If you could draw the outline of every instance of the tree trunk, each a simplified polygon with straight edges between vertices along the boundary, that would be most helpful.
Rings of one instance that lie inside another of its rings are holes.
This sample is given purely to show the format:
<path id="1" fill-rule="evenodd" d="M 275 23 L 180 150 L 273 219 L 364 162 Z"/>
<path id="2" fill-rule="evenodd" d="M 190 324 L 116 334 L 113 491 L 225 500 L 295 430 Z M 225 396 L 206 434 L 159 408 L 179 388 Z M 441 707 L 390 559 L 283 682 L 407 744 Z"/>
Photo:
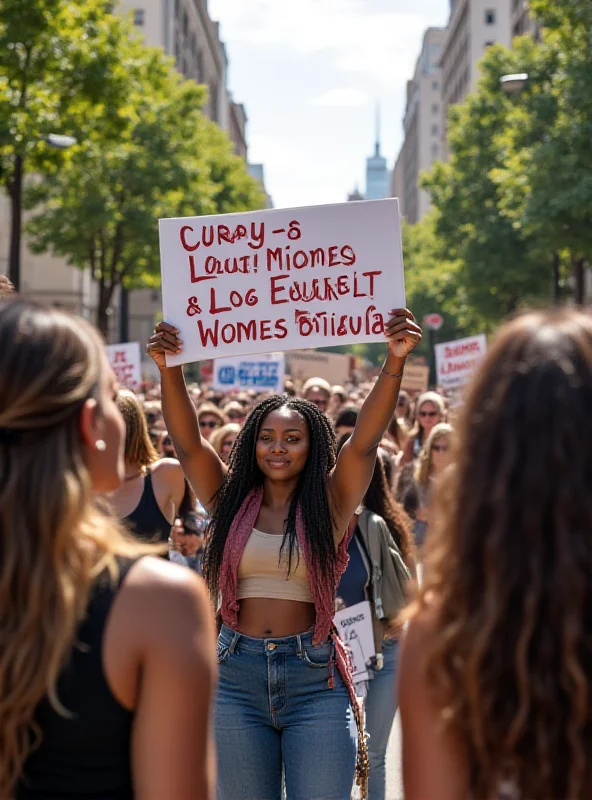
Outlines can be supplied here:
<path id="1" fill-rule="evenodd" d="M 21 287 L 21 249 L 22 227 L 22 195 L 23 171 L 23 155 L 17 154 L 14 159 L 14 166 L 12 178 L 10 182 L 11 216 L 11 231 L 9 257 L 9 277 L 18 293 Z"/>
<path id="2" fill-rule="evenodd" d="M 554 253 L 553 258 L 553 304 L 557 307 L 560 303 L 560 258 L 558 253 Z"/>
<path id="3" fill-rule="evenodd" d="M 585 263 L 585 259 L 581 258 L 572 258 L 573 271 L 574 275 L 574 300 L 577 305 L 583 305 L 585 301 L 585 272 L 584 267 Z"/>
<path id="4" fill-rule="evenodd" d="M 102 277 L 99 282 L 99 299 L 97 311 L 97 326 L 105 341 L 108 341 L 109 333 L 109 325 L 111 313 L 111 304 L 115 288 L 115 283 L 106 285 Z"/>

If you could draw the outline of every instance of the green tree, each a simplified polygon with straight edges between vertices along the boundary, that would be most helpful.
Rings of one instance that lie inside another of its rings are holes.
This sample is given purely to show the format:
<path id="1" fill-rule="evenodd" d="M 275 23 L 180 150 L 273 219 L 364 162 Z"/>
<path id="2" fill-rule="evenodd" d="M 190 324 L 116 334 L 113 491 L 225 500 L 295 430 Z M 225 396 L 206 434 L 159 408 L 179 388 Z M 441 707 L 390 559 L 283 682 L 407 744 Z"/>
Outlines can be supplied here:
<path id="1" fill-rule="evenodd" d="M 248 175 L 244 162 L 233 154 L 229 140 L 201 111 L 206 97 L 204 88 L 181 78 L 159 51 L 133 42 L 129 45 L 136 51 L 137 76 L 131 84 L 127 105 L 120 110 L 128 122 L 116 141 L 92 140 L 78 149 L 67 165 L 52 178 L 32 187 L 28 196 L 29 205 L 40 208 L 27 227 L 33 251 L 50 251 L 67 259 L 68 263 L 81 269 L 89 268 L 99 290 L 97 326 L 106 335 L 110 308 L 117 287 L 157 286 L 160 278 L 157 219 L 164 217 L 205 214 L 261 208 L 263 201 L 257 185 Z"/>
<path id="2" fill-rule="evenodd" d="M 129 24 L 111 13 L 112 2 L 104 0 L 4 0 L 0 6 L 0 185 L 4 185 L 11 198 L 13 241 L 20 240 L 22 186 L 25 173 L 54 174 L 69 156 L 52 149 L 46 142 L 48 134 L 66 134 L 83 139 L 90 123 L 101 117 L 103 133 L 115 136 L 125 123 L 118 114 L 134 65 L 121 58 L 122 45 L 129 37 Z"/>
<path id="3" fill-rule="evenodd" d="M 430 192 L 437 211 L 436 231 L 451 260 L 458 263 L 458 279 L 466 294 L 466 305 L 474 319 L 479 319 L 486 328 L 492 328 L 506 315 L 516 310 L 520 305 L 550 297 L 552 272 L 551 254 L 546 253 L 537 238 L 523 226 L 522 221 L 504 212 L 505 186 L 499 179 L 515 152 L 508 130 L 514 123 L 514 115 L 520 113 L 514 99 L 506 96 L 500 88 L 500 76 L 518 71 L 518 64 L 527 71 L 537 72 L 538 47 L 532 39 L 526 37 L 516 42 L 516 49 L 511 51 L 499 46 L 490 48 L 481 63 L 482 76 L 476 92 L 469 96 L 464 104 L 452 108 L 448 139 L 450 158 L 448 163 L 437 164 L 422 183 Z"/>
<path id="4" fill-rule="evenodd" d="M 554 106 L 555 116 L 552 125 L 540 112 L 542 101 L 532 109 L 533 127 L 537 134 L 524 159 L 525 182 L 529 188 L 525 195 L 522 211 L 524 224 L 548 250 L 566 253 L 573 274 L 574 298 L 579 304 L 584 301 L 584 265 L 592 263 L 592 6 L 588 0 L 535 0 L 530 7 L 544 27 L 543 42 L 539 50 L 550 55 L 554 69 L 544 76 L 534 75 L 529 77 L 527 95 L 532 98 L 546 98 L 547 106 Z"/>

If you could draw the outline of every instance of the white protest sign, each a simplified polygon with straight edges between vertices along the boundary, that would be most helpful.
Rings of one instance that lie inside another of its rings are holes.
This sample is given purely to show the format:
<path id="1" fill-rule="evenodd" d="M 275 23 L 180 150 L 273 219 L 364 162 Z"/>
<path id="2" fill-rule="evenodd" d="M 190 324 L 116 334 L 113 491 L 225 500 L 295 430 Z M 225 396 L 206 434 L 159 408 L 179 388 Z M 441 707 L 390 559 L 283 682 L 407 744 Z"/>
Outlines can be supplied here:
<path id="1" fill-rule="evenodd" d="M 437 383 L 445 389 L 453 391 L 461 389 L 470 381 L 478 365 L 485 355 L 487 348 L 486 336 L 483 334 L 436 345 L 435 349 L 437 370 Z"/>
<path id="2" fill-rule="evenodd" d="M 107 357 L 119 384 L 127 388 L 137 392 L 141 387 L 142 380 L 141 371 L 141 365 L 140 346 L 138 342 L 133 342 L 110 345 L 106 346 Z"/>
<path id="3" fill-rule="evenodd" d="M 335 615 L 334 622 L 341 638 L 350 650 L 354 666 L 353 675 L 354 682 L 358 683 L 369 678 L 368 669 L 372 658 L 376 655 L 373 631 L 371 606 L 367 600 L 338 611 Z"/>
<path id="4" fill-rule="evenodd" d="M 273 353 L 254 356 L 241 356 L 214 360 L 213 366 L 212 389 L 222 391 L 243 390 L 269 391 L 275 393 L 282 393 L 284 388 L 285 359 L 283 353 Z"/>
<path id="5" fill-rule="evenodd" d="M 166 356 L 170 366 L 209 358 L 385 340 L 382 330 L 391 309 L 405 305 L 400 222 L 398 200 L 393 199 L 293 209 L 280 209 L 215 216 L 161 219 L 159 225 L 164 320 L 178 328 L 184 351 L 178 356 Z"/>

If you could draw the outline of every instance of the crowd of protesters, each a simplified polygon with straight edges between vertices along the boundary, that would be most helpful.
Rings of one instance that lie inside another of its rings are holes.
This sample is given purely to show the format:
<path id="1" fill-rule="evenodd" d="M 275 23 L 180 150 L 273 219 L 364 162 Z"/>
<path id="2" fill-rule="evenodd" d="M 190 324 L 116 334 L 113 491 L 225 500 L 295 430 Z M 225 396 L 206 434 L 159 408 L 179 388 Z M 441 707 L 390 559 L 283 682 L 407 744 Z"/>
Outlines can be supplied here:
<path id="1" fill-rule="evenodd" d="M 579 310 L 524 314 L 500 330 L 459 411 L 438 391 L 411 398 L 399 389 L 405 362 L 422 335 L 407 310 L 395 311 L 387 326 L 388 354 L 380 375 L 366 385 L 332 386 L 315 376 L 301 386 L 288 379 L 283 395 L 217 394 L 204 385 L 186 385 L 180 368 L 166 369 L 165 354 L 181 349 L 175 329 L 161 322 L 147 348 L 161 371 L 161 383 L 146 383 L 137 394 L 117 386 L 96 331 L 82 319 L 13 298 L 0 305 L 0 504 L 0 797 L 19 800 L 70 798 L 218 800 L 348 800 L 356 782 L 363 797 L 384 800 L 386 747 L 397 706 L 401 706 L 405 800 L 586 800 L 592 796 L 592 615 L 591 480 L 592 474 L 592 321 Z M 366 600 L 370 602 L 375 653 L 363 681 L 354 681 L 349 654 L 332 623 L 334 613 Z M 410 588 L 421 567 L 422 579 L 413 598 Z"/>
<path id="2" fill-rule="evenodd" d="M 171 551 L 201 553 L 208 516 L 183 477 L 163 416 L 160 383 L 147 380 L 135 393 L 125 389 L 119 391 L 118 404 L 126 422 L 126 483 L 112 498 L 120 516 L 139 535 L 153 541 L 157 530 L 161 531 L 160 541 L 170 543 Z M 395 413 L 380 443 L 379 453 L 389 491 L 398 504 L 403 506 L 413 531 L 413 551 L 423 544 L 427 527 L 430 487 L 433 480 L 450 462 L 453 428 L 447 421 L 455 414 L 444 391 L 412 395 L 401 390 Z M 255 390 L 224 393 L 212 390 L 207 384 L 188 384 L 188 392 L 196 411 L 201 434 L 211 445 L 223 462 L 227 464 L 234 444 L 251 410 L 270 393 Z M 284 392 L 287 397 L 302 397 L 317 406 L 329 419 L 338 442 L 354 430 L 360 408 L 373 385 L 373 381 L 331 385 L 322 377 L 313 377 L 303 382 L 287 377 Z M 185 498 L 185 503 L 173 502 L 171 482 L 176 486 L 177 497 Z M 419 436 L 424 440 L 424 446 L 412 446 Z M 152 514 L 149 522 L 145 517 L 147 505 Z M 409 461 L 406 457 L 410 449 L 416 454 Z M 179 564 L 183 559 L 172 556 Z"/>

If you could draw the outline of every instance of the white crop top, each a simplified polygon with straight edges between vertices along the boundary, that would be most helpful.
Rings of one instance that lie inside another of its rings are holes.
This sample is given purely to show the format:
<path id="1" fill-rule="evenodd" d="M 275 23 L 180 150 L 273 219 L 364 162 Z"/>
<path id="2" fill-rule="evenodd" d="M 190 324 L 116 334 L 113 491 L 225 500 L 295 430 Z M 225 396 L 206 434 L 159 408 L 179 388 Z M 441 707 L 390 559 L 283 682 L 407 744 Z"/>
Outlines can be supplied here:
<path id="1" fill-rule="evenodd" d="M 280 551 L 283 539 L 281 535 L 268 534 L 253 529 L 241 557 L 238 568 L 238 586 L 237 599 L 260 598 L 287 599 L 301 602 L 314 603 L 308 581 L 306 565 L 302 553 L 298 559 L 298 549 L 294 553 L 291 573 L 288 577 L 289 544 L 287 542 L 280 560 Z"/>

